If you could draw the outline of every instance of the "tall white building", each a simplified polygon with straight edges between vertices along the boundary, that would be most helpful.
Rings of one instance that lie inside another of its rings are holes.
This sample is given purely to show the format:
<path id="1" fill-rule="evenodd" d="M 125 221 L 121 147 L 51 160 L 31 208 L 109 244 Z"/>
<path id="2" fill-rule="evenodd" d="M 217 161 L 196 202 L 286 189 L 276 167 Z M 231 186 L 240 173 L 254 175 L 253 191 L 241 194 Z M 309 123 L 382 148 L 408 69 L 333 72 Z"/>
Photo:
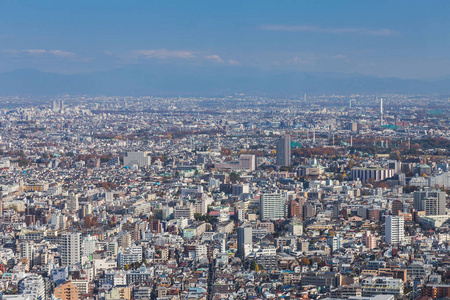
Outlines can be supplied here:
<path id="1" fill-rule="evenodd" d="M 76 264 L 81 262 L 81 233 L 64 233 L 61 237 L 61 260 L 62 266 L 67 266 Z"/>
<path id="2" fill-rule="evenodd" d="M 24 258 L 29 260 L 31 264 L 32 264 L 34 248 L 34 242 L 32 241 L 25 241 L 20 245 L 21 247 L 21 258 Z"/>
<path id="3" fill-rule="evenodd" d="M 46 299 L 45 292 L 45 286 L 44 281 L 41 275 L 33 274 L 27 277 L 26 277 L 19 282 L 19 293 L 32 299 L 33 300 L 44 300 Z"/>
<path id="4" fill-rule="evenodd" d="M 266 194 L 261 194 L 260 203 L 260 217 L 262 221 L 266 219 L 270 220 L 274 220 L 281 219 L 285 217 L 285 201 L 281 194 L 277 193 L 270 193 Z"/>
<path id="5" fill-rule="evenodd" d="M 139 167 L 146 167 L 151 165 L 151 153 L 149 152 L 127 152 L 125 157 L 124 158 L 124 166 L 127 166 L 136 165 Z"/>
<path id="6" fill-rule="evenodd" d="M 401 243 L 404 239 L 404 219 L 403 217 L 395 216 L 388 216 L 386 217 L 385 228 L 385 242 L 388 244 L 397 244 Z"/>
<path id="7" fill-rule="evenodd" d="M 82 256 L 86 256 L 87 257 L 92 254 L 96 251 L 96 245 L 98 238 L 97 236 L 88 236 L 84 238 L 82 244 Z"/>

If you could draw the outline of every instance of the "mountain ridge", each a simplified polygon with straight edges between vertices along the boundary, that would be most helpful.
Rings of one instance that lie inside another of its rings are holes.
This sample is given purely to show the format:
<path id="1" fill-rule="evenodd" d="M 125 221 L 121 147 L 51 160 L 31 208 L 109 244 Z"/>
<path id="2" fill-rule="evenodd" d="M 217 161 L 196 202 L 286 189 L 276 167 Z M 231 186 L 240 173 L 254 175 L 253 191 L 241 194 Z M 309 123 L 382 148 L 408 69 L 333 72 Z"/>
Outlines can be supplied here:
<path id="1" fill-rule="evenodd" d="M 176 69 L 163 66 L 145 69 L 125 68 L 91 72 L 87 73 L 63 74 L 41 71 L 33 69 L 21 69 L 0 73 L 0 96 L 20 95 L 45 96 L 66 94 L 77 95 L 136 96 L 222 96 L 227 94 L 242 93 L 249 95 L 272 96 L 300 96 L 305 93 L 312 94 L 373 94 L 386 93 L 409 94 L 443 94 L 450 93 L 450 78 L 420 79 L 406 79 L 379 77 L 368 75 L 331 72 L 323 72 L 319 73 L 294 71 L 264 71 L 242 67 L 207 69 L 189 67 Z"/>

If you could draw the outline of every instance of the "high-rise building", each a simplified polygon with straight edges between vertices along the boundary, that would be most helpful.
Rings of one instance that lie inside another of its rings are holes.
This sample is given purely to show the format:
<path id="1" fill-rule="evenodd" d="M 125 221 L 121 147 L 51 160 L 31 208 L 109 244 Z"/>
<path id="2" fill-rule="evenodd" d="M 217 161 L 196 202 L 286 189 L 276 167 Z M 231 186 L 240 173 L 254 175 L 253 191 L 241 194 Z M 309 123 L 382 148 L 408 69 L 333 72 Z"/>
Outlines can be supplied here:
<path id="1" fill-rule="evenodd" d="M 29 297 L 29 299 L 34 300 L 44 300 L 46 299 L 45 288 L 45 284 L 43 279 L 41 275 L 33 274 L 31 275 L 26 277 L 19 282 L 19 292 L 24 298 Z"/>
<path id="2" fill-rule="evenodd" d="M 276 146 L 276 165 L 281 167 L 284 166 L 289 166 L 291 165 L 290 140 L 290 135 L 286 134 L 277 141 Z"/>
<path id="3" fill-rule="evenodd" d="M 404 238 L 404 219 L 403 217 L 395 216 L 386 216 L 385 229 L 385 242 L 388 244 L 398 244 L 402 242 Z"/>
<path id="4" fill-rule="evenodd" d="M 117 242 L 110 242 L 107 246 L 107 255 L 110 256 L 116 256 L 118 253 L 118 246 Z"/>
<path id="5" fill-rule="evenodd" d="M 88 237 L 84 237 L 82 243 L 82 256 L 86 256 L 87 257 L 95 252 L 96 248 L 97 240 L 97 236 L 86 236 Z"/>
<path id="6" fill-rule="evenodd" d="M 301 208 L 299 203 L 295 200 L 290 200 L 288 203 L 288 218 L 299 217 L 301 216 Z"/>
<path id="7" fill-rule="evenodd" d="M 400 200 L 397 199 L 392 202 L 392 214 L 396 216 L 398 215 L 398 213 L 403 211 L 403 202 Z"/>
<path id="8" fill-rule="evenodd" d="M 67 202 L 67 204 L 66 206 L 69 211 L 73 212 L 78 211 L 79 207 L 79 199 L 78 201 L 79 196 L 78 194 L 72 193 L 71 193 Z"/>
<path id="9" fill-rule="evenodd" d="M 59 108 L 58 104 L 56 100 L 53 100 L 52 105 L 52 110 L 55 112 L 59 110 Z"/>
<path id="10" fill-rule="evenodd" d="M 418 211 L 425 211 L 427 215 L 446 215 L 446 193 L 442 191 L 438 190 L 426 190 L 424 191 L 418 191 L 414 192 L 414 208 Z"/>
<path id="11" fill-rule="evenodd" d="M 233 184 L 232 187 L 232 195 L 238 196 L 242 194 L 248 194 L 249 192 L 249 185 L 247 184 Z"/>
<path id="12" fill-rule="evenodd" d="M 78 300 L 78 296 L 79 292 L 78 289 L 72 282 L 68 281 L 61 284 L 57 287 L 54 289 L 54 293 L 53 293 L 56 299 L 57 298 L 63 300 Z"/>
<path id="13" fill-rule="evenodd" d="M 32 264 L 34 249 L 34 242 L 32 241 L 25 241 L 20 244 L 21 259 L 22 258 L 24 258 L 29 260 L 30 264 L 31 266 Z"/>
<path id="14" fill-rule="evenodd" d="M 82 207 L 81 213 L 81 217 L 83 218 L 92 214 L 92 204 L 88 203 L 86 204 Z"/>
<path id="15" fill-rule="evenodd" d="M 305 203 L 302 208 L 302 219 L 305 220 L 309 219 L 315 216 L 315 211 L 313 205 L 310 203 Z"/>
<path id="16" fill-rule="evenodd" d="M 252 227 L 244 225 L 237 228 L 237 233 L 238 251 L 237 255 L 242 257 L 246 257 L 250 252 L 252 247 Z"/>
<path id="17" fill-rule="evenodd" d="M 340 214 L 341 208 L 341 204 L 339 203 L 334 203 L 332 207 L 332 215 L 333 219 L 338 219 Z"/>
<path id="18" fill-rule="evenodd" d="M 277 193 L 269 193 L 265 194 L 261 194 L 260 203 L 260 217 L 262 221 L 266 219 L 271 220 L 275 220 L 284 218 L 285 214 L 284 209 L 285 211 L 285 202 L 281 194 Z"/>
<path id="19" fill-rule="evenodd" d="M 131 245 L 131 236 L 127 231 L 120 236 L 118 240 L 119 246 L 126 249 L 130 247 Z"/>
<path id="20" fill-rule="evenodd" d="M 368 249 L 372 249 L 376 248 L 377 244 L 376 242 L 376 238 L 370 231 L 366 231 L 363 235 L 362 237 L 362 241 L 364 244 Z"/>
<path id="21" fill-rule="evenodd" d="M 81 233 L 75 233 L 71 232 L 62 234 L 61 239 L 61 262 L 63 266 L 75 265 L 81 262 Z"/>

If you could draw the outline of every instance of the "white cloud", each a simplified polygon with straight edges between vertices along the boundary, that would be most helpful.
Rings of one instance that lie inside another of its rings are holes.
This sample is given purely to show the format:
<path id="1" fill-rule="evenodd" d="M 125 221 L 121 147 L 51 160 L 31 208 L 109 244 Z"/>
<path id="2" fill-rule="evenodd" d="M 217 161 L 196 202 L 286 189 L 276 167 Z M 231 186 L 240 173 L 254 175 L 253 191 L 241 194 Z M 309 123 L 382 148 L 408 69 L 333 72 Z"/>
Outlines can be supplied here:
<path id="1" fill-rule="evenodd" d="M 220 63 L 224 63 L 224 61 L 220 56 L 216 55 L 209 55 L 205 56 L 206 59 Z"/>
<path id="2" fill-rule="evenodd" d="M 58 50 L 49 50 L 48 53 L 55 56 L 65 58 L 73 58 L 77 55 L 75 53 L 66 51 Z"/>
<path id="3" fill-rule="evenodd" d="M 239 65 L 242 64 L 238 61 L 231 59 L 229 59 L 228 62 L 230 65 Z"/>
<path id="4" fill-rule="evenodd" d="M 361 28 L 343 27 L 339 28 L 329 27 L 324 27 L 305 25 L 284 25 L 276 24 L 274 25 L 265 25 L 261 26 L 261 29 L 271 31 L 299 32 L 321 33 L 330 34 L 358 34 L 362 35 L 385 36 L 389 36 L 398 35 L 399 33 L 390 29 L 371 29 Z"/>
<path id="5" fill-rule="evenodd" d="M 75 53 L 56 49 L 55 50 L 35 49 L 26 49 L 22 50 L 5 50 L 1 52 L 17 55 L 23 54 L 33 56 L 35 57 L 40 56 L 54 57 L 65 58 L 76 58 L 77 55 Z"/>
<path id="6" fill-rule="evenodd" d="M 26 50 L 23 50 L 18 52 L 22 52 L 32 55 L 39 55 L 44 54 L 48 51 L 41 49 L 30 49 Z"/>
<path id="7" fill-rule="evenodd" d="M 134 58 L 157 59 L 164 60 L 173 58 L 184 59 L 190 59 L 195 58 L 195 56 L 192 52 L 188 51 L 178 50 L 174 50 L 159 49 L 155 50 L 135 50 L 130 52 L 131 54 Z"/>

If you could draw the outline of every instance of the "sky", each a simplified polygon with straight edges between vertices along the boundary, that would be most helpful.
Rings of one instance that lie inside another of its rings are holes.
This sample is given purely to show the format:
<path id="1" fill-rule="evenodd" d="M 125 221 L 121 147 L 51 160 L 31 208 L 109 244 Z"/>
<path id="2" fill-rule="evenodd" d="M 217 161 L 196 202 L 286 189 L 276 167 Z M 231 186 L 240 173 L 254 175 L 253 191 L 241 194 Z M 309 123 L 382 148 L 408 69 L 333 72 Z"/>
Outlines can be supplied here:
<path id="1" fill-rule="evenodd" d="M 154 66 L 172 68 L 199 68 L 208 69 L 235 68 L 239 70 L 256 69 L 271 73 L 284 71 L 357 73 L 385 77 L 412 78 L 433 78 L 450 76 L 450 1 L 445 1 L 386 0 L 368 1 L 324 0 L 232 1 L 180 1 L 160 0 L 156 1 L 72 0 L 0 0 L 0 73 L 24 68 L 66 74 L 100 71 L 122 68 L 150 68 Z"/>

